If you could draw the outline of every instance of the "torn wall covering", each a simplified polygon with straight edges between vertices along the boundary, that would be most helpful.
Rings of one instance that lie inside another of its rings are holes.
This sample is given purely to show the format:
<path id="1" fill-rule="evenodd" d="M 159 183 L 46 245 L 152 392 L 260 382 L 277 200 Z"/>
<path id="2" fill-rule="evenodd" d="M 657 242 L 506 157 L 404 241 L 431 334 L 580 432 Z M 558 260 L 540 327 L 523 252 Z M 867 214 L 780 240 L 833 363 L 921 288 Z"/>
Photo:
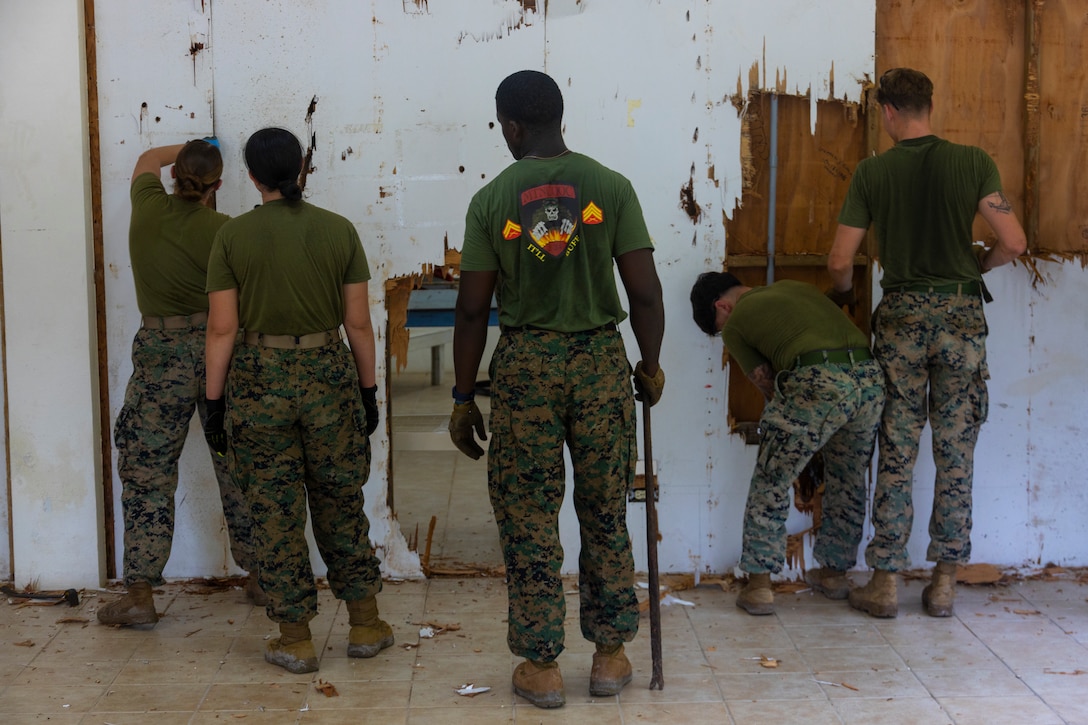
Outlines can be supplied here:
<path id="1" fill-rule="evenodd" d="M 662 571 L 724 572 L 739 559 L 741 514 L 755 452 L 729 434 L 720 343 L 702 336 L 691 323 L 686 294 L 698 272 L 720 268 L 727 251 L 723 228 L 742 196 L 741 121 L 731 99 L 762 89 L 805 98 L 814 112 L 821 98 L 858 102 L 863 79 L 873 74 L 873 2 L 845 1 L 829 6 L 791 0 L 746 5 L 722 1 L 652 2 L 633 7 L 602 1 L 539 4 L 555 14 L 497 0 L 450 3 L 312 3 L 216 2 L 170 5 L 148 15 L 137 0 L 119 0 L 96 7 L 106 286 L 109 405 L 115 418 L 129 371 L 127 349 L 138 320 L 125 246 L 128 176 L 141 149 L 214 132 L 221 139 L 227 166 L 217 207 L 235 215 L 257 203 L 240 152 L 250 132 L 268 124 L 287 126 L 314 148 L 306 187 L 310 200 L 348 216 L 360 230 L 377 284 L 371 284 L 372 310 L 382 349 L 393 342 L 393 313 L 386 313 L 386 281 L 420 275 L 425 265 L 445 263 L 445 244 L 459 250 L 468 198 L 511 161 L 494 121 L 493 89 L 507 73 L 526 67 L 551 72 L 565 93 L 567 144 L 621 171 L 633 181 L 652 231 L 667 305 L 667 338 L 661 361 L 671 382 L 655 414 Z M 998 299 L 991 326 L 1004 331 L 994 365 L 992 421 L 984 431 L 983 454 L 994 458 L 1010 492 L 1023 491 L 1030 478 L 1042 501 L 1058 483 L 1040 478 L 1035 461 L 1008 440 L 1019 440 L 1026 405 L 1061 405 L 1049 385 L 1018 392 L 1009 383 L 1045 371 L 1059 382 L 1067 368 L 1023 356 L 1027 291 L 1018 277 L 1000 270 L 992 275 Z M 178 532 L 168 576 L 213 575 L 232 572 L 206 453 L 191 443 L 182 457 L 182 477 L 193 484 L 179 504 Z M 984 501 L 976 508 L 977 555 L 1006 564 L 1044 555 L 1070 563 L 1076 549 L 1062 534 L 1063 514 L 1036 510 L 1043 522 L 1021 521 L 1019 512 Z M 418 576 L 419 560 L 409 551 L 383 497 L 390 444 L 385 433 L 374 436 L 375 456 L 366 492 L 374 539 L 390 575 Z M 561 522 L 569 572 L 577 565 L 577 531 L 568 505 Z M 1069 357 L 1080 355 L 1036 320 L 1032 331 Z M 677 190 L 687 184 L 702 213 L 696 221 L 678 204 Z M 924 530 L 910 544 L 916 563 L 924 560 Z M 645 541 L 640 514 L 629 517 L 633 540 Z M 1011 524 L 1029 532 L 1019 538 L 990 534 Z M 807 516 L 788 522 L 792 533 L 808 527 Z M 632 359 L 637 355 L 632 335 L 623 325 Z M 319 100 L 308 126 L 305 115 L 313 97 Z M 636 565 L 644 568 L 645 554 L 636 545 Z M 380 380 L 397 373 L 381 365 Z"/>

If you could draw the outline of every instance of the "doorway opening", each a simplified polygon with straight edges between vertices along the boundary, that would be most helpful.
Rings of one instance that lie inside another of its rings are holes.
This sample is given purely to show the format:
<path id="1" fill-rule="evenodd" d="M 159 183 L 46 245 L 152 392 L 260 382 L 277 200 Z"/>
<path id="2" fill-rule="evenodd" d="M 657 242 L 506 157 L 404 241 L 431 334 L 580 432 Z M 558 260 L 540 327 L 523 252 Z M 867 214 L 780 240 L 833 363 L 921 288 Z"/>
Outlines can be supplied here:
<path id="1" fill-rule="evenodd" d="M 423 273 L 390 279 L 386 284 L 386 301 L 389 323 L 387 368 L 390 432 L 389 506 L 412 550 L 419 554 L 424 576 L 501 576 L 503 564 L 494 517 L 488 496 L 486 455 L 476 462 L 455 449 L 448 432 L 453 380 L 453 317 L 457 291 L 456 264 L 435 268 L 427 265 Z M 498 334 L 498 326 L 491 326 L 481 367 L 477 403 L 487 422 L 490 408 L 486 384 L 487 368 Z"/>

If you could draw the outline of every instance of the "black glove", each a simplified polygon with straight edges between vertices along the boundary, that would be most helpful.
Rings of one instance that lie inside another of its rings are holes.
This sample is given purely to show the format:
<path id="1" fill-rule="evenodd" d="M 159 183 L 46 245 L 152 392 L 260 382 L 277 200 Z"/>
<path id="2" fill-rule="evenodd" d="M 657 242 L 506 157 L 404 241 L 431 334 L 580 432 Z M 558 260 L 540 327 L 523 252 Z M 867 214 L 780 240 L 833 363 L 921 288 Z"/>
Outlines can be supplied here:
<path id="1" fill-rule="evenodd" d="M 379 411 L 376 399 L 377 385 L 367 388 L 361 388 L 363 405 L 366 419 L 366 432 L 367 436 L 371 436 L 378 427 L 379 419 Z"/>
<path id="2" fill-rule="evenodd" d="M 855 316 L 858 302 L 855 290 L 853 287 L 845 291 L 839 291 L 833 286 L 826 292 L 826 296 L 840 308 L 846 306 L 850 315 Z"/>
<path id="3" fill-rule="evenodd" d="M 659 365 L 657 372 L 653 376 L 647 375 L 643 368 L 641 360 L 636 366 L 634 372 L 634 381 L 636 392 L 635 398 L 652 407 L 660 400 L 665 382 L 665 376 L 663 370 Z"/>
<path id="4" fill-rule="evenodd" d="M 228 449 L 227 436 L 225 430 L 225 398 L 221 397 L 214 400 L 206 398 L 206 417 L 203 423 L 204 434 L 209 447 L 220 457 L 224 457 Z"/>
<path id="5" fill-rule="evenodd" d="M 473 430 L 482 440 L 486 440 L 486 434 L 482 414 L 473 400 L 463 403 L 455 403 L 449 425 L 449 431 L 453 442 L 460 451 L 476 461 L 484 454 L 484 450 L 477 442 L 473 434 Z"/>

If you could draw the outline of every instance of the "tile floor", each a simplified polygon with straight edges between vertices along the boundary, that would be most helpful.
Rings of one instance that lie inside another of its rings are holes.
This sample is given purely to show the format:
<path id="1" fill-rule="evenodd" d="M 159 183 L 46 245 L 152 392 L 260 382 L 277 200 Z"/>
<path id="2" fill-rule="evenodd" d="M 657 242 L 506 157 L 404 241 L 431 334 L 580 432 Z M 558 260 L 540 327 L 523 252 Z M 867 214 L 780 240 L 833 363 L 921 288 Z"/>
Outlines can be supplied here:
<path id="1" fill-rule="evenodd" d="M 736 593 L 708 584 L 675 593 L 684 603 L 662 607 L 664 690 L 648 690 L 651 668 L 648 620 L 627 650 L 636 670 L 634 680 L 618 697 L 594 698 L 587 693 L 591 647 L 578 633 L 576 596 L 568 596 L 568 648 L 560 658 L 568 694 L 565 708 L 538 710 L 510 692 L 510 675 L 517 661 L 505 648 L 505 588 L 498 578 L 437 578 L 423 581 L 387 582 L 379 600 L 383 616 L 393 625 L 397 643 L 370 661 L 346 658 L 347 617 L 343 607 L 324 589 L 312 628 L 322 654 L 319 672 L 295 676 L 263 662 L 263 648 L 275 630 L 262 611 L 250 606 L 239 588 L 207 593 L 189 583 L 168 583 L 155 596 L 163 618 L 153 630 L 135 631 L 98 626 L 93 613 L 108 594 L 88 592 L 79 608 L 0 605 L 0 722 L 122 723 L 680 723 L 1055 723 L 1088 723 L 1088 588 L 1071 580 L 1022 582 L 1003 587 L 960 587 L 954 618 L 934 619 L 921 612 L 919 580 L 902 582 L 900 617 L 879 621 L 809 592 L 778 594 L 775 616 L 751 617 L 734 606 Z M 459 696 L 455 689 L 469 683 L 491 689 L 474 697 Z M 447 627 L 432 638 L 420 637 L 421 625 Z M 760 665 L 764 656 L 779 662 L 772 670 Z M 322 692 L 330 684 L 338 696 Z"/>
<path id="2" fill-rule="evenodd" d="M 110 593 L 85 591 L 81 606 L 25 606 L 0 600 L 0 725 L 40 722 L 101 724 L 260 723 L 567 723 L 588 724 L 700 723 L 986 723 L 1088 723 L 1088 588 L 1071 573 L 1064 578 L 959 588 L 955 617 L 935 620 L 922 613 L 920 580 L 901 581 L 899 618 L 880 621 L 808 592 L 777 594 L 775 616 L 751 617 L 734 606 L 736 592 L 709 583 L 674 593 L 682 602 L 662 607 L 664 690 L 648 690 L 652 670 L 648 618 L 627 650 L 636 670 L 633 682 L 618 697 L 594 698 L 587 693 L 592 646 L 579 636 L 574 580 L 568 581 L 567 649 L 559 659 L 566 683 L 566 707 L 541 711 L 511 693 L 510 676 L 517 662 L 505 645 L 506 588 L 500 578 L 440 578 L 386 583 L 378 604 L 395 631 L 396 644 L 369 661 L 346 658 L 347 614 L 326 589 L 311 630 L 320 646 L 320 671 L 296 676 L 263 662 L 264 646 L 277 630 L 260 609 L 251 608 L 241 591 L 174 581 L 155 594 L 162 619 L 153 630 L 135 631 L 98 626 L 94 612 Z M 484 480 L 484 466 L 452 451 L 445 428 L 449 389 L 431 390 L 427 376 L 404 377 L 394 386 L 395 503 L 402 529 L 410 535 L 417 521 L 421 550 L 431 515 L 437 519 L 431 550 L 432 566 L 489 568 L 501 563 Z M 474 697 L 458 695 L 456 688 L 469 683 L 491 689 Z M 432 638 L 420 637 L 425 625 L 447 628 Z M 779 666 L 764 668 L 760 658 L 773 658 Z M 854 573 L 855 584 L 864 583 L 868 574 Z"/>

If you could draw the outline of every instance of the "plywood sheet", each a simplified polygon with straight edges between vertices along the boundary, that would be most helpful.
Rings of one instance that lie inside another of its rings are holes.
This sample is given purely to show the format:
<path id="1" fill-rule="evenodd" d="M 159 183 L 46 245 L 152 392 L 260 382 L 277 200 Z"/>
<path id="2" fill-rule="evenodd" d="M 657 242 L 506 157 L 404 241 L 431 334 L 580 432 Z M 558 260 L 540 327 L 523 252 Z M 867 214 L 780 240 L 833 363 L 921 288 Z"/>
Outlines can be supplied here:
<path id="1" fill-rule="evenodd" d="M 933 122 L 934 132 L 953 141 L 981 146 L 996 159 L 1006 192 L 1026 228 L 1033 253 L 1066 256 L 1088 254 L 1088 177 L 1081 171 L 1088 162 L 1088 15 L 1083 0 L 1010 1 L 978 0 L 876 0 L 876 74 L 893 67 L 910 66 L 926 72 L 935 84 Z M 977 239 L 992 238 L 989 228 L 978 219 L 975 229 Z M 882 133 L 877 148 L 890 148 L 891 140 Z"/>
<path id="2" fill-rule="evenodd" d="M 1040 4 L 1039 21 L 1039 118 L 1038 235 L 1034 249 L 1041 252 L 1088 253 L 1088 148 L 1088 5 L 1082 0 L 1048 0 Z"/>
<path id="3" fill-rule="evenodd" d="M 808 97 L 777 95 L 778 119 L 775 250 L 777 254 L 828 254 L 834 237 L 837 216 L 854 168 L 865 152 L 864 120 L 857 104 L 833 100 L 817 100 L 817 122 L 812 133 L 811 101 Z M 731 217 L 725 220 L 727 255 L 757 255 L 767 253 L 768 206 L 770 202 L 771 110 L 772 94 L 752 93 L 742 111 L 742 141 L 741 146 L 743 181 L 742 196 Z"/>

